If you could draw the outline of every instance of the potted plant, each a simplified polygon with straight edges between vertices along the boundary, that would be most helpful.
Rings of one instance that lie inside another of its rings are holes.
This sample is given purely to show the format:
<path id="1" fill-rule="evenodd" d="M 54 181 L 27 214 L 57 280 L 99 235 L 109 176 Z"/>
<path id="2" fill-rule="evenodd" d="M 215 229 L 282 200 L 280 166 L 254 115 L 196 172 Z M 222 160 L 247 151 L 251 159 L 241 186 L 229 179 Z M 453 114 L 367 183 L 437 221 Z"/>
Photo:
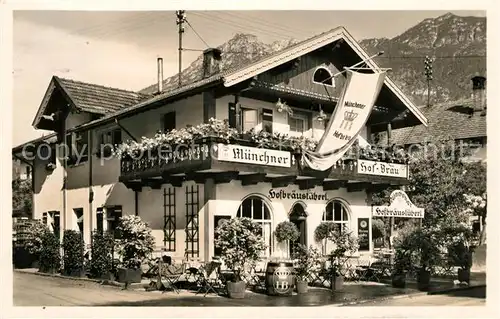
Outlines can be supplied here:
<path id="1" fill-rule="evenodd" d="M 155 243 L 154 238 L 151 233 L 151 229 L 139 216 L 131 215 L 126 215 L 128 216 L 121 217 L 116 230 L 116 243 L 117 251 L 121 259 L 121 266 L 118 270 L 118 281 L 125 283 L 140 283 L 142 274 L 141 267 L 142 262 L 148 258 L 153 251 Z"/>
<path id="2" fill-rule="evenodd" d="M 470 227 L 466 225 L 460 224 L 458 225 L 451 225 L 442 229 L 442 231 L 446 238 L 443 242 L 445 243 L 447 250 L 448 256 L 453 266 L 458 266 L 458 281 L 463 282 L 470 283 L 470 272 L 472 265 L 472 244 L 474 235 Z"/>
<path id="3" fill-rule="evenodd" d="M 279 243 L 284 243 L 286 247 L 282 247 L 282 251 L 287 257 L 290 250 L 289 248 L 290 242 L 294 242 L 300 237 L 300 233 L 296 225 L 289 221 L 285 221 L 280 223 L 276 226 L 275 233 L 276 238 Z"/>
<path id="4" fill-rule="evenodd" d="M 61 261 L 60 250 L 60 244 L 59 239 L 54 233 L 50 232 L 44 232 L 42 236 L 41 244 L 42 250 L 41 248 L 40 254 L 39 265 L 40 263 L 39 271 L 46 273 L 55 273 L 59 272 L 60 268 Z"/>
<path id="5" fill-rule="evenodd" d="M 80 277 L 84 277 L 84 244 L 83 240 L 82 235 L 79 231 L 71 230 L 65 230 L 63 236 L 63 256 L 64 274 L 68 276 Z"/>
<path id="6" fill-rule="evenodd" d="M 411 266 L 411 260 L 410 262 L 409 252 L 400 247 L 397 247 L 395 253 L 394 264 L 394 268 L 392 274 L 392 286 L 396 288 L 406 288 L 406 275 Z"/>
<path id="7" fill-rule="evenodd" d="M 340 228 L 339 225 L 332 222 L 326 222 L 319 224 L 315 231 L 315 239 L 319 242 L 324 240 L 329 241 L 333 244 L 334 248 L 328 255 L 330 263 L 329 273 L 331 280 L 331 287 L 333 291 L 342 289 L 343 283 L 342 267 L 345 263 L 347 256 L 356 252 L 358 248 L 357 239 L 351 234 L 353 233 Z"/>
<path id="8" fill-rule="evenodd" d="M 320 254 L 318 250 L 312 246 L 308 247 L 302 244 L 298 244 L 295 249 L 293 256 L 296 265 L 295 266 L 296 286 L 298 294 L 302 294 L 307 293 L 308 289 L 308 281 L 310 276 L 313 272 L 317 264 L 318 259 Z"/>
<path id="9" fill-rule="evenodd" d="M 266 245 L 261 235 L 261 225 L 248 218 L 234 218 L 224 222 L 216 228 L 216 237 L 215 244 L 221 251 L 221 258 L 227 268 L 233 271 L 233 281 L 227 282 L 227 290 L 230 298 L 244 298 L 246 285 L 242 278 L 243 273 L 246 265 L 253 266 L 257 263 L 262 253 L 266 249 Z"/>
<path id="10" fill-rule="evenodd" d="M 114 242 L 111 233 L 105 232 L 95 231 L 92 236 L 91 253 L 91 258 L 89 262 L 90 273 L 93 278 L 96 278 L 110 280 L 114 280 L 114 276 L 112 267 L 113 263 L 112 256 Z"/>
<path id="11" fill-rule="evenodd" d="M 418 228 L 406 234 L 405 243 L 411 252 L 411 258 L 412 262 L 415 262 L 417 270 L 417 285 L 419 290 L 425 291 L 430 288 L 431 270 L 441 259 L 440 244 L 438 237 L 438 232 L 434 229 L 422 229 Z"/>

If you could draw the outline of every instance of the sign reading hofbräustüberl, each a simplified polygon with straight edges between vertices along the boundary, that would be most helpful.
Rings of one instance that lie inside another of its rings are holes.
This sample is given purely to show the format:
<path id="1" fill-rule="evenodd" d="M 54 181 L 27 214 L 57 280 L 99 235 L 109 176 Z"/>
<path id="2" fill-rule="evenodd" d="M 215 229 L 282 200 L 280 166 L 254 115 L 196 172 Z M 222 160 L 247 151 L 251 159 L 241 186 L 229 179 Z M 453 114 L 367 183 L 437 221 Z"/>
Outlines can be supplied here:
<path id="1" fill-rule="evenodd" d="M 410 200 L 405 192 L 401 190 L 394 190 L 390 196 L 391 202 L 389 206 L 372 206 L 372 217 L 392 217 L 415 218 L 424 218 L 424 214 L 425 212 L 423 208 L 416 207 Z"/>

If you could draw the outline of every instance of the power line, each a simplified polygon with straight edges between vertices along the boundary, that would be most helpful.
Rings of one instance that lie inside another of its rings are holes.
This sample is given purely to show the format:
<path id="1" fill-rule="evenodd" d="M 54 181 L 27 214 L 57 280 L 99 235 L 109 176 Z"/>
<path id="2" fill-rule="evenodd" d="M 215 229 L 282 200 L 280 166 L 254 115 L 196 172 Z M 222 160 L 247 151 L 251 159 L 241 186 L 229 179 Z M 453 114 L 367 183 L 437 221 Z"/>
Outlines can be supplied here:
<path id="1" fill-rule="evenodd" d="M 187 19 L 186 17 L 186 20 L 185 20 L 188 25 L 198 37 L 207 47 L 207 48 L 211 48 L 210 47 L 207 43 L 198 33 Z"/>

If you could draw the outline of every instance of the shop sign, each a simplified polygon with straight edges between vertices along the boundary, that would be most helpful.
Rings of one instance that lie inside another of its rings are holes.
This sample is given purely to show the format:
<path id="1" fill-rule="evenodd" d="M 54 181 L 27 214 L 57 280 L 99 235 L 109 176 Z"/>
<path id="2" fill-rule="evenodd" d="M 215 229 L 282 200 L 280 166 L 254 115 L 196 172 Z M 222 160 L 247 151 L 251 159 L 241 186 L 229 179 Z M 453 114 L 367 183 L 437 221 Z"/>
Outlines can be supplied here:
<path id="1" fill-rule="evenodd" d="M 408 178 L 408 166 L 404 164 L 400 164 L 380 162 L 367 160 L 358 160 L 357 170 L 358 174 L 362 174 L 371 175 L 393 177 L 404 178 Z"/>
<path id="2" fill-rule="evenodd" d="M 283 167 L 291 167 L 291 153 L 287 151 L 272 150 L 268 149 L 242 146 L 240 145 L 224 144 L 217 144 L 217 160 L 222 161 L 235 162 L 240 163 L 260 165 Z"/>
<path id="3" fill-rule="evenodd" d="M 298 192 L 294 190 L 287 192 L 289 191 L 281 190 L 276 190 L 273 189 L 269 190 L 269 197 L 272 199 L 280 199 L 303 200 L 313 200 L 326 201 L 327 199 L 327 195 L 326 193 L 320 194 L 315 193 L 317 192 Z"/>
<path id="4" fill-rule="evenodd" d="M 415 218 L 424 218 L 424 209 L 416 207 L 410 200 L 408 196 L 404 191 L 400 190 L 396 190 L 391 193 L 390 198 L 391 202 L 389 206 L 372 206 L 372 217 L 392 217 Z"/>
<path id="5" fill-rule="evenodd" d="M 358 242 L 359 246 L 358 250 L 361 251 L 369 251 L 370 249 L 370 235 L 369 218 L 358 218 Z"/>

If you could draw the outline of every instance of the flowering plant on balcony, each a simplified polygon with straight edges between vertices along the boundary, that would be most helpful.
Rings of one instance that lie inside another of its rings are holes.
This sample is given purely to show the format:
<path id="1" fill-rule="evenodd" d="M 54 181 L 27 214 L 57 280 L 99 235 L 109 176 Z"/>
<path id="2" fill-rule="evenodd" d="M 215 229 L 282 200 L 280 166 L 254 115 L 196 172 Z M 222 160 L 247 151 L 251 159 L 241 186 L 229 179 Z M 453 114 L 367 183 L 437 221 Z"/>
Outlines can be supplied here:
<path id="1" fill-rule="evenodd" d="M 228 121 L 211 118 L 208 123 L 204 123 L 196 126 L 190 126 L 176 130 L 172 130 L 166 133 L 162 132 L 158 132 L 154 137 L 142 137 L 141 142 L 128 141 L 120 145 L 115 151 L 115 156 L 120 157 L 125 157 L 129 156 L 137 158 L 146 152 L 156 152 L 160 149 L 168 151 L 172 149 L 172 146 L 182 144 L 190 144 L 202 138 L 215 138 L 220 139 L 227 143 L 237 140 L 248 140 L 254 143 L 259 147 L 274 149 L 286 149 L 295 150 L 306 149 L 311 150 L 316 149 L 317 141 L 304 137 L 295 137 L 277 133 L 268 133 L 264 131 L 256 132 L 254 129 L 244 133 L 239 133 L 236 129 L 229 126 Z"/>

